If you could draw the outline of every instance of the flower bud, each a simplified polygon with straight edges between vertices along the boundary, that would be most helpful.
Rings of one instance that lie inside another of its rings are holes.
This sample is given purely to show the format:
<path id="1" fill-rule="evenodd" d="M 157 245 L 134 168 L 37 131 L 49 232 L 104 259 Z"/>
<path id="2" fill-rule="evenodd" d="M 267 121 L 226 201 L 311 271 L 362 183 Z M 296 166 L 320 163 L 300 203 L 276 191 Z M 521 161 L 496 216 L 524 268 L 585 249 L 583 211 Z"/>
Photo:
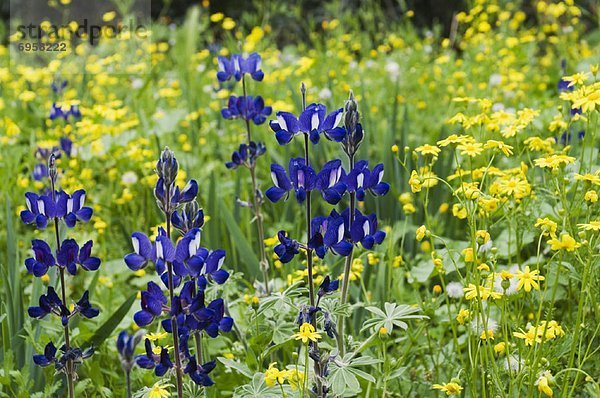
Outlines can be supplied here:
<path id="1" fill-rule="evenodd" d="M 162 178 L 166 187 L 169 187 L 173 185 L 176 179 L 178 172 L 178 163 L 175 157 L 173 152 L 167 147 L 165 147 L 161 154 L 156 166 L 156 171 L 159 178 Z"/>
<path id="2" fill-rule="evenodd" d="M 51 184 L 54 185 L 56 181 L 57 177 L 56 158 L 54 153 L 51 153 L 48 160 L 48 175 L 51 181 Z"/>

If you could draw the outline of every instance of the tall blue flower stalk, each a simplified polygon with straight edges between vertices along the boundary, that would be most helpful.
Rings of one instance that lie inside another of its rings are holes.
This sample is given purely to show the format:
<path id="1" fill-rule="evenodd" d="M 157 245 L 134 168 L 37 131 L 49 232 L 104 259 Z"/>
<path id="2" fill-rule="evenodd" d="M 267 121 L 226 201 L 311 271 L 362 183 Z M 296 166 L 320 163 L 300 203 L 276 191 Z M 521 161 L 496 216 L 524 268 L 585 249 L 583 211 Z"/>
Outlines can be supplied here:
<path id="1" fill-rule="evenodd" d="M 71 309 L 68 300 L 65 274 L 76 275 L 79 269 L 86 271 L 97 271 L 101 263 L 99 258 L 92 256 L 93 241 L 87 241 L 80 247 L 74 238 L 61 240 L 60 223 L 69 228 L 75 227 L 77 223 L 89 221 L 93 212 L 90 207 L 85 206 L 86 191 L 77 189 L 72 195 L 57 189 L 58 173 L 55 154 L 50 152 L 48 159 L 47 176 L 50 182 L 50 193 L 41 195 L 31 192 L 25 193 L 27 209 L 22 211 L 20 215 L 23 222 L 27 224 L 33 224 L 42 231 L 50 224 L 54 226 L 55 250 L 46 241 L 39 239 L 32 240 L 33 256 L 26 259 L 25 263 L 28 273 L 40 278 L 45 276 L 54 269 L 59 274 L 60 288 L 60 296 L 55 286 L 48 285 L 47 292 L 40 297 L 38 306 L 29 307 L 28 313 L 31 318 L 42 319 L 51 314 L 59 319 L 63 328 L 64 340 L 59 349 L 51 340 L 45 347 L 43 354 L 34 355 L 33 359 L 36 364 L 43 367 L 53 365 L 57 371 L 65 374 L 67 381 L 68 397 L 74 397 L 74 385 L 77 369 L 85 359 L 91 356 L 94 351 L 93 346 L 84 350 L 73 346 L 70 336 L 69 322 L 77 315 L 86 318 L 94 318 L 99 314 L 99 310 L 91 305 L 87 289 Z"/>
<path id="2" fill-rule="evenodd" d="M 163 377 L 171 371 L 175 373 L 178 398 L 183 397 L 183 375 L 187 374 L 199 386 L 207 387 L 215 384 L 208 374 L 216 367 L 216 361 L 205 361 L 202 344 L 204 334 L 215 339 L 220 333 L 232 331 L 233 319 L 226 315 L 226 308 L 222 297 L 207 302 L 209 285 L 222 285 L 229 277 L 229 273 L 222 268 L 226 254 L 224 250 L 210 250 L 200 246 L 204 214 L 196 201 L 199 185 L 192 179 L 181 190 L 175 183 L 179 168 L 178 161 L 169 149 L 165 147 L 155 167 L 158 178 L 154 191 L 157 204 L 165 217 L 166 229 L 160 227 L 154 242 L 144 234 L 138 231 L 132 234 L 133 252 L 126 255 L 124 261 L 130 269 L 136 271 L 153 263 L 161 282 L 149 282 L 146 291 L 141 292 L 141 309 L 133 315 L 137 326 L 144 327 L 161 318 L 161 327 L 173 336 L 173 354 L 165 347 L 153 347 L 151 340 L 145 339 L 145 354 L 136 356 L 135 361 L 140 368 L 153 369 L 157 377 Z M 171 239 L 173 228 L 182 236 L 175 244 Z M 189 347 L 190 336 L 194 338 L 195 344 L 193 355 Z M 168 299 L 159 283 L 167 288 Z"/>
<path id="3" fill-rule="evenodd" d="M 269 106 L 265 106 L 262 96 L 248 96 L 246 89 L 246 75 L 256 81 L 262 81 L 264 74 L 261 68 L 261 56 L 253 52 L 246 58 L 238 54 L 232 55 L 231 58 L 218 57 L 218 68 L 217 79 L 221 82 L 232 80 L 242 82 L 242 97 L 230 96 L 227 107 L 222 110 L 222 116 L 226 119 L 241 119 L 245 121 L 246 135 L 246 142 L 239 145 L 239 149 L 233 152 L 231 161 L 226 163 L 226 168 L 235 169 L 242 167 L 247 168 L 250 174 L 252 187 L 252 201 L 249 205 L 253 212 L 257 230 L 260 258 L 260 268 L 263 274 L 265 295 L 270 293 L 268 270 L 269 266 L 264 241 L 265 236 L 262 211 L 263 199 L 263 194 L 258 186 L 256 173 L 257 159 L 266 152 L 265 144 L 252 140 L 251 123 L 257 126 L 264 123 L 271 114 L 273 109 Z"/>
<path id="4" fill-rule="evenodd" d="M 367 191 L 376 196 L 386 195 L 390 186 L 382 181 L 384 165 L 380 164 L 370 169 L 366 160 L 356 161 L 356 155 L 364 136 L 356 101 L 351 93 L 345 107 L 337 109 L 328 114 L 325 105 L 314 103 L 306 106 L 306 87 L 302 84 L 301 89 L 303 110 L 298 117 L 288 112 L 277 112 L 277 119 L 269 123 L 280 145 L 287 145 L 297 136 L 303 136 L 303 157 L 290 158 L 288 170 L 278 164 L 272 164 L 271 173 L 274 185 L 266 191 L 266 197 L 274 203 L 288 198 L 291 192 L 299 203 L 304 205 L 306 220 L 306 242 L 301 242 L 289 236 L 286 231 L 279 231 L 278 236 L 280 243 L 273 249 L 283 263 L 288 263 L 303 250 L 306 255 L 308 278 L 309 304 L 299 313 L 298 324 L 311 323 L 316 330 L 321 321 L 329 338 L 337 338 L 338 353 L 343 356 L 345 351 L 344 318 L 340 316 L 336 327 L 329 314 L 319 307 L 320 298 L 337 290 L 339 286 L 339 280 L 332 280 L 328 275 L 316 292 L 313 280 L 313 253 L 322 259 L 329 253 L 335 256 L 346 257 L 342 279 L 341 304 L 347 303 L 351 264 L 354 248 L 359 244 L 368 251 L 383 241 L 385 233 L 378 229 L 376 214 L 364 215 L 356 208 L 356 201 L 364 201 Z M 348 171 L 344 170 L 341 158 L 327 161 L 318 172 L 311 163 L 310 152 L 311 145 L 317 145 L 323 137 L 340 145 L 347 158 Z M 314 362 L 315 384 L 313 391 L 317 397 L 326 397 L 329 391 L 326 381 L 331 355 L 322 355 L 316 342 L 310 342 L 309 353 Z M 345 195 L 349 196 L 348 207 L 339 211 L 333 208 L 328 215 L 313 217 L 312 210 L 313 192 L 320 193 L 324 201 L 331 205 L 341 206 Z"/>

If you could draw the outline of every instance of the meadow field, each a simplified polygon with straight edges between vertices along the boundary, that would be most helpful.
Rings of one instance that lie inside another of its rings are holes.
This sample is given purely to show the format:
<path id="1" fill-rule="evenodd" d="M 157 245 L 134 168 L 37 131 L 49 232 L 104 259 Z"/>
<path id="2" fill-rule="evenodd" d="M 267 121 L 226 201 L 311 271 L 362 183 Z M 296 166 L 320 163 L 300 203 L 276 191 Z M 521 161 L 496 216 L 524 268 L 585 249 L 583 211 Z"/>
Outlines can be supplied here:
<path id="1" fill-rule="evenodd" d="M 374 0 L 346 8 L 343 2 L 327 2 L 318 18 L 284 2 L 256 2 L 254 10 L 236 19 L 216 10 L 207 0 L 190 7 L 180 21 L 157 17 L 141 46 L 134 47 L 129 36 L 68 45 L 66 53 L 43 65 L 29 64 L 9 49 L 21 38 L 5 26 L 0 52 L 0 290 L 0 397 L 458 397 L 600 397 L 600 2 L 473 0 L 447 24 L 415 23 L 415 12 L 399 1 L 393 18 Z M 102 15 L 106 23 L 127 16 L 127 1 L 115 1 L 115 11 Z M 59 10 L 70 8 L 71 0 L 50 1 Z"/>

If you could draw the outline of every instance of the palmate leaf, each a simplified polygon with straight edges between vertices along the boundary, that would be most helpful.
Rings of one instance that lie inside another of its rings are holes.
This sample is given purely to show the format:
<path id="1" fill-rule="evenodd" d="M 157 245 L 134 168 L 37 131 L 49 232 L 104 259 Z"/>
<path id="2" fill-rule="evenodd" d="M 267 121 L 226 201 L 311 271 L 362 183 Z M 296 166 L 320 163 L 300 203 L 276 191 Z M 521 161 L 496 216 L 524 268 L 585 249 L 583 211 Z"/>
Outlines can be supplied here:
<path id="1" fill-rule="evenodd" d="M 264 375 L 261 373 L 256 373 L 253 377 L 251 382 L 243 386 L 236 388 L 233 396 L 236 398 L 277 398 L 281 397 L 281 390 L 267 386 L 264 380 Z"/>
<path id="2" fill-rule="evenodd" d="M 362 332 L 371 328 L 378 330 L 383 327 L 390 333 L 393 331 L 394 326 L 398 327 L 405 330 L 409 327 L 405 321 L 412 319 L 428 319 L 428 316 L 416 314 L 420 311 L 420 308 L 407 305 L 398 305 L 386 302 L 384 305 L 384 311 L 376 307 L 371 306 L 365 308 L 376 316 L 370 319 L 365 322 L 361 331 Z"/>
<path id="3" fill-rule="evenodd" d="M 330 372 L 329 381 L 337 396 L 343 396 L 346 394 L 352 394 L 356 395 L 360 390 L 360 384 L 358 378 L 361 378 L 372 383 L 376 383 L 376 379 L 368 373 L 357 368 L 358 366 L 373 365 L 381 362 L 381 361 L 367 356 L 355 358 L 353 353 L 348 353 L 343 358 L 334 360 L 330 366 Z"/>

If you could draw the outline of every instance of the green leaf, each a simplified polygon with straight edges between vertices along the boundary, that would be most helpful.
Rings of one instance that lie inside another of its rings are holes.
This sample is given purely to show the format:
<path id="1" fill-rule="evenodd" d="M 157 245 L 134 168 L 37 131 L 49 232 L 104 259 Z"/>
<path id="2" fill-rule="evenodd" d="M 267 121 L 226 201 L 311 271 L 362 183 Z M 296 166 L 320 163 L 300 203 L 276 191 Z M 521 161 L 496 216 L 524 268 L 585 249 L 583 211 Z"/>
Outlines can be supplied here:
<path id="1" fill-rule="evenodd" d="M 223 363 L 227 368 L 231 368 L 236 370 L 237 371 L 241 374 L 251 379 L 253 375 L 251 371 L 247 365 L 243 363 L 222 357 L 218 357 L 219 362 Z"/>
<path id="2" fill-rule="evenodd" d="M 137 292 L 136 292 L 130 296 L 96 331 L 89 341 L 88 340 L 87 345 L 91 345 L 95 347 L 99 347 L 113 332 L 117 327 L 125 316 L 126 316 L 137 297 Z"/>
<path id="3" fill-rule="evenodd" d="M 254 250 L 249 242 L 236 222 L 232 214 L 223 201 L 219 201 L 219 206 L 221 215 L 231 235 L 232 242 L 239 254 L 241 259 L 245 259 L 244 266 L 240 271 L 247 275 L 258 275 L 260 271 L 259 266 L 259 260 Z"/>

